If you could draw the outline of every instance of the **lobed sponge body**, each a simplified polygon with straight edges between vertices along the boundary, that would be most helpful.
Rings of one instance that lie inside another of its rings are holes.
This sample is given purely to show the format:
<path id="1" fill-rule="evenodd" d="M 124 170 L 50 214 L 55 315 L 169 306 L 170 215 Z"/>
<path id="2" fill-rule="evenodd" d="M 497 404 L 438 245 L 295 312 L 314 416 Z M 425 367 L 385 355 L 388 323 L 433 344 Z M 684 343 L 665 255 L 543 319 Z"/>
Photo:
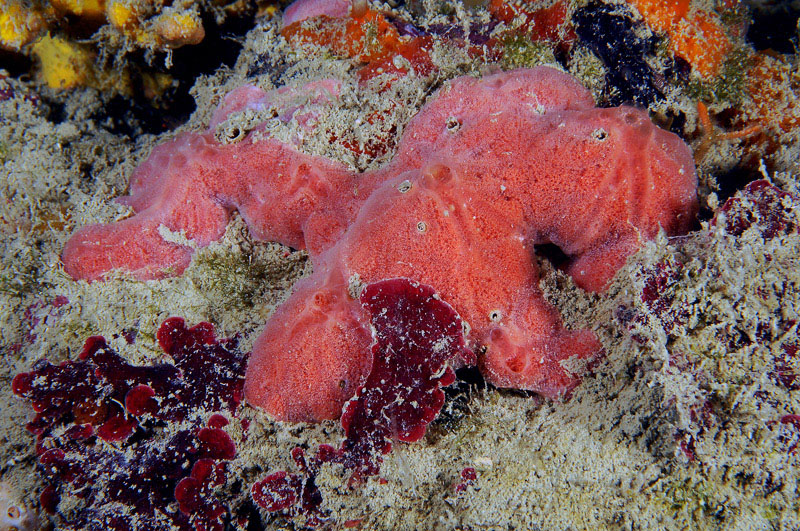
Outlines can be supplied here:
<path id="1" fill-rule="evenodd" d="M 690 150 L 678 137 L 654 126 L 644 111 L 628 107 L 597 109 L 587 91 L 568 75 L 546 66 L 494 74 L 481 79 L 457 78 L 440 91 L 407 126 L 392 162 L 378 170 L 357 174 L 330 160 L 299 153 L 294 147 L 270 138 L 219 145 L 210 133 L 187 133 L 157 148 L 131 179 L 130 196 L 122 200 L 133 207 L 137 215 L 114 224 L 89 226 L 74 235 L 62 254 L 66 271 L 74 277 L 95 281 L 115 267 L 142 279 L 179 274 L 191 260 L 192 247 L 164 238 L 165 230 L 182 233 L 201 247 L 221 237 L 232 210 L 238 209 L 255 237 L 309 250 L 315 273 L 297 283 L 291 297 L 275 312 L 255 346 L 244 389 L 249 402 L 284 420 L 303 421 L 336 418 L 370 370 L 368 321 L 352 292 L 359 281 L 367 284 L 401 276 L 432 286 L 471 327 L 468 337 L 484 376 L 495 385 L 533 390 L 557 398 L 578 384 L 580 373 L 576 367 L 599 356 L 603 350 L 590 330 L 565 330 L 557 310 L 545 300 L 539 288 L 534 245 L 555 244 L 568 256 L 567 271 L 581 287 L 599 292 L 639 244 L 663 230 L 674 235 L 688 230 L 696 212 L 696 177 Z M 237 93 L 236 109 L 272 96 L 252 90 Z"/>

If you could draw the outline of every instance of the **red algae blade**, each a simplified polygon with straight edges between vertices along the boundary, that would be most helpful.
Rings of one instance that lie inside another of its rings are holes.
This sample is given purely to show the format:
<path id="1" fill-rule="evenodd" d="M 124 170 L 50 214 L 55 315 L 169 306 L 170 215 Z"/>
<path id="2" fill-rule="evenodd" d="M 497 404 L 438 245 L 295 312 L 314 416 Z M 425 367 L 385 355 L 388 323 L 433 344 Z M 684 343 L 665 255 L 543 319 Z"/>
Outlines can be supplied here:
<path id="1" fill-rule="evenodd" d="M 47 485 L 41 495 L 42 508 L 59 516 L 61 529 L 93 529 L 102 521 L 104 529 L 114 530 L 174 528 L 189 531 L 194 529 L 223 530 L 229 509 L 216 498 L 215 489 L 226 482 L 225 462 L 236 457 L 236 444 L 223 429 L 229 422 L 221 413 L 212 415 L 206 428 L 200 422 L 207 411 L 234 413 L 241 400 L 247 355 L 238 350 L 236 340 L 217 340 L 212 326 L 206 322 L 189 329 L 181 318 L 165 320 L 158 333 L 159 342 L 174 363 L 145 366 L 131 365 L 99 336 L 88 338 L 78 359 L 55 365 L 40 359 L 30 372 L 17 375 L 11 385 L 14 393 L 33 402 L 36 415 L 27 428 L 37 436 L 38 468 Z M 59 511 L 62 498 L 81 500 L 71 511 Z M 173 422 L 177 430 L 168 429 Z"/>
<path id="2" fill-rule="evenodd" d="M 360 301 L 370 316 L 375 341 L 371 348 L 373 360 L 371 372 L 356 394 L 345 406 L 341 419 L 346 438 L 338 450 L 322 444 L 315 457 L 308 461 L 302 448 L 294 448 L 292 455 L 301 473 L 274 472 L 252 486 L 251 493 L 255 502 L 269 512 L 280 512 L 288 516 L 306 516 L 306 525 L 318 525 L 327 515 L 321 507 L 322 497 L 314 482 L 321 465 L 327 462 L 339 463 L 352 472 L 351 483 L 357 483 L 367 477 L 378 473 L 383 454 L 391 450 L 393 439 L 411 443 L 422 438 L 428 425 L 441 410 L 445 397 L 441 387 L 453 383 L 456 376 L 447 363 L 458 358 L 469 359 L 474 356 L 466 347 L 462 320 L 451 306 L 440 299 L 433 288 L 404 278 L 395 278 L 369 284 L 362 290 Z"/>

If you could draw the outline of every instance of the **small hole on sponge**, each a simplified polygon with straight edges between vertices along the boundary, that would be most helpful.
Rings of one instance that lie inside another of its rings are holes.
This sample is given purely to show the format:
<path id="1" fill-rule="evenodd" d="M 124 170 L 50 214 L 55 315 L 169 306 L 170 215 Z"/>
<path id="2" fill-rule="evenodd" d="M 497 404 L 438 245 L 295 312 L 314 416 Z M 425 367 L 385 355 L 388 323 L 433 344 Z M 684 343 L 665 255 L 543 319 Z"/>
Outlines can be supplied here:
<path id="1" fill-rule="evenodd" d="M 313 295 L 312 299 L 315 306 L 319 307 L 323 307 L 328 306 L 331 302 L 331 298 L 327 292 L 323 291 L 318 291 Z"/>
<path id="2" fill-rule="evenodd" d="M 446 122 L 446 126 L 447 130 L 451 133 L 456 133 L 461 127 L 461 123 L 455 116 L 449 116 Z"/>
<path id="3" fill-rule="evenodd" d="M 427 232 L 427 224 L 423 221 L 419 221 L 416 227 L 418 232 L 423 233 Z"/>
<path id="4" fill-rule="evenodd" d="M 229 144 L 238 142 L 242 140 L 246 135 L 246 131 L 236 126 L 233 126 L 223 131 L 223 141 Z"/>
<path id="5" fill-rule="evenodd" d="M 412 183 L 408 180 L 404 180 L 399 184 L 397 188 L 400 193 L 407 193 L 412 187 Z"/>
<path id="6" fill-rule="evenodd" d="M 631 111 L 624 113 L 624 120 L 627 124 L 631 125 L 635 125 L 636 123 L 640 122 L 640 116 L 638 113 Z"/>
<path id="7" fill-rule="evenodd" d="M 489 319 L 493 322 L 497 323 L 498 322 L 502 319 L 502 313 L 498 310 L 492 310 L 489 314 Z"/>
<path id="8" fill-rule="evenodd" d="M 517 373 L 521 372 L 524 368 L 524 363 L 518 356 L 507 361 L 506 364 L 507 366 L 512 372 Z"/>

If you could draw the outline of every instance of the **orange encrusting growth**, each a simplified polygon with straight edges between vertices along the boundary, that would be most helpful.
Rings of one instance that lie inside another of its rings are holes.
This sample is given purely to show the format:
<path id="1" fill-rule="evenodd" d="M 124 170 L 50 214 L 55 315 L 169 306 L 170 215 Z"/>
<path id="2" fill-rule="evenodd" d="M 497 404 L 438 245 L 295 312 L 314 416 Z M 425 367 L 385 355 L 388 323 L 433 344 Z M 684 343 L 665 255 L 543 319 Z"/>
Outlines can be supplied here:
<path id="1" fill-rule="evenodd" d="M 491 0 L 487 8 L 494 18 L 507 24 L 512 24 L 518 17 L 523 21 L 518 30 L 525 32 L 533 41 L 546 41 L 571 42 L 575 36 L 569 23 L 570 2 L 561 0 L 547 7 L 542 8 L 535 2 L 516 2 L 504 0 Z"/>
<path id="2" fill-rule="evenodd" d="M 717 76 L 727 55 L 733 47 L 717 12 L 692 8 L 690 0 L 627 0 L 628 3 L 637 9 L 652 30 L 665 33 L 669 36 L 671 51 L 688 62 L 694 71 L 704 78 L 711 78 Z"/>
<path id="3" fill-rule="evenodd" d="M 760 53 L 755 56 L 752 65 L 748 71 L 747 82 L 747 91 L 752 99 L 753 110 L 749 112 L 748 121 L 754 120 L 772 133 L 778 135 L 786 133 L 797 133 L 800 128 L 800 76 L 792 63 L 783 59 Z"/>
<path id="4" fill-rule="evenodd" d="M 731 51 L 732 47 L 718 16 L 710 12 L 698 10 L 678 22 L 670 33 L 670 43 L 672 51 L 677 55 L 685 59 L 700 76 L 706 78 L 714 77 L 718 74 L 726 56 Z"/>
<path id="5" fill-rule="evenodd" d="M 687 15 L 690 4 L 690 0 L 628 0 L 628 4 L 636 8 L 649 25 L 654 31 L 665 32 L 672 30 L 675 25 Z"/>
<path id="6" fill-rule="evenodd" d="M 66 271 L 75 278 L 97 280 L 116 267 L 144 280 L 180 273 L 192 259 L 193 247 L 165 240 L 162 231 L 181 232 L 201 247 L 221 237 L 233 210 L 238 210 L 255 239 L 279 241 L 310 253 L 314 273 L 298 282 L 288 300 L 275 311 L 253 349 L 244 390 L 248 401 L 282 420 L 305 421 L 335 418 L 369 372 L 369 327 L 355 293 L 360 285 L 402 276 L 433 287 L 471 327 L 468 339 L 479 354 L 479 367 L 488 381 L 499 386 L 534 390 L 549 397 L 561 397 L 580 381 L 581 367 L 600 356 L 603 349 L 591 330 L 568 330 L 540 291 L 535 245 L 555 244 L 570 258 L 565 271 L 583 288 L 600 292 L 639 244 L 660 231 L 675 235 L 689 229 L 696 212 L 696 177 L 690 150 L 678 137 L 654 126 L 644 111 L 629 107 L 595 109 L 590 93 L 572 77 L 547 66 L 499 73 L 477 79 L 462 76 L 441 89 L 406 127 L 392 162 L 379 169 L 357 174 L 327 159 L 305 155 L 290 145 L 254 134 L 235 144 L 219 145 L 211 133 L 184 133 L 157 148 L 135 172 L 126 201 L 137 214 L 114 224 L 87 226 L 73 236 L 62 253 Z M 254 88 L 237 91 L 235 108 L 263 105 L 273 97 Z"/>
<path id="7" fill-rule="evenodd" d="M 349 17 L 335 18 L 324 15 L 295 22 L 284 28 L 281 33 L 293 45 L 311 43 L 327 47 L 335 54 L 354 59 L 364 64 L 358 75 L 362 82 L 384 73 L 397 73 L 403 75 L 408 71 L 408 66 L 397 59 L 403 57 L 418 75 L 428 75 L 434 67 L 430 57 L 432 39 L 428 36 L 413 37 L 400 35 L 396 27 L 387 20 L 385 16 L 378 12 L 367 8 L 361 12 L 351 12 Z"/>

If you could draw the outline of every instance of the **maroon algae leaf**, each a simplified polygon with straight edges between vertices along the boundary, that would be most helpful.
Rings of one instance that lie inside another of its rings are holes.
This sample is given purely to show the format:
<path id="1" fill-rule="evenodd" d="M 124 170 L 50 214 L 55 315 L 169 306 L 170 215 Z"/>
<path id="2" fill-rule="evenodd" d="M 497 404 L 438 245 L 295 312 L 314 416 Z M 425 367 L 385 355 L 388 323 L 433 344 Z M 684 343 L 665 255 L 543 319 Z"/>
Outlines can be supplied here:
<path id="1" fill-rule="evenodd" d="M 247 356 L 239 350 L 236 339 L 217 341 L 211 324 L 203 323 L 188 329 L 180 317 L 166 320 L 158 331 L 159 343 L 174 362 L 142 367 L 130 364 L 98 337 L 88 338 L 78 359 L 55 365 L 40 359 L 30 372 L 18 374 L 12 382 L 13 393 L 32 401 L 36 415 L 27 428 L 37 436 L 38 471 L 47 484 L 41 496 L 42 508 L 59 516 L 59 529 L 120 530 L 140 529 L 223 530 L 229 510 L 214 496 L 215 488 L 225 482 L 225 461 L 235 458 L 237 446 L 223 429 L 229 421 L 219 413 L 212 415 L 206 428 L 200 422 L 208 411 L 234 413 L 241 400 Z M 69 497 L 69 510 L 59 512 L 61 498 Z M 178 431 L 170 430 L 170 424 L 184 422 Z"/>
<path id="2" fill-rule="evenodd" d="M 292 456 L 300 469 L 300 473 L 274 472 L 252 486 L 251 493 L 254 501 L 269 512 L 279 512 L 287 516 L 306 515 L 306 525 L 317 525 L 327 516 L 321 508 L 322 497 L 314 482 L 321 465 L 326 462 L 339 463 L 352 472 L 352 479 L 356 481 L 378 473 L 383 454 L 390 452 L 394 439 L 406 442 L 416 441 L 423 437 L 429 423 L 436 418 L 446 398 L 440 387 L 452 384 L 456 376 L 447 363 L 454 358 L 475 359 L 466 346 L 461 319 L 452 307 L 437 296 L 433 288 L 404 278 L 396 278 L 370 284 L 361 292 L 360 301 L 370 316 L 375 341 L 372 346 L 373 362 L 371 372 L 354 397 L 345 405 L 341 420 L 346 437 L 338 451 L 329 445 L 321 445 L 314 458 L 307 460 L 302 448 L 294 448 Z"/>
<path id="3" fill-rule="evenodd" d="M 201 323 L 189 329 L 181 318 L 170 318 L 163 323 L 158 332 L 159 342 L 176 363 L 147 366 L 136 366 L 129 363 L 108 346 L 104 338 L 95 335 L 87 340 L 77 361 L 68 360 L 56 366 L 42 359 L 36 363 L 31 372 L 18 374 L 11 383 L 15 395 L 31 400 L 37 415 L 27 426 L 32 433 L 39 435 L 58 425 L 90 424 L 109 436 L 108 441 L 125 440 L 138 424 L 132 417 L 140 417 L 146 414 L 163 421 L 183 420 L 200 411 L 234 410 L 241 401 L 247 355 L 239 352 L 237 339 L 217 341 L 210 323 Z"/>
<path id="4" fill-rule="evenodd" d="M 724 214 L 724 229 L 733 236 L 740 236 L 749 228 L 756 225 L 765 239 L 771 239 L 782 233 L 788 233 L 796 230 L 796 220 L 791 211 L 784 203 L 784 199 L 794 197 L 793 195 L 780 189 L 765 179 L 761 179 L 750 183 L 740 192 L 726 201 L 712 221 L 715 226 L 719 222 L 720 214 Z"/>
<path id="5" fill-rule="evenodd" d="M 354 397 L 345 405 L 341 421 L 346 435 L 342 449 L 348 468 L 369 476 L 377 473 L 381 454 L 389 453 L 392 439 L 413 443 L 423 437 L 429 423 L 435 419 L 444 403 L 445 393 L 439 388 L 455 382 L 455 374 L 446 362 L 461 355 L 466 348 L 461 318 L 450 305 L 439 299 L 432 287 L 400 278 L 369 284 L 361 293 L 360 300 L 370 316 L 375 341 L 372 346 L 373 364 L 366 381 Z M 462 354 L 467 360 L 472 357 L 471 351 Z"/>

